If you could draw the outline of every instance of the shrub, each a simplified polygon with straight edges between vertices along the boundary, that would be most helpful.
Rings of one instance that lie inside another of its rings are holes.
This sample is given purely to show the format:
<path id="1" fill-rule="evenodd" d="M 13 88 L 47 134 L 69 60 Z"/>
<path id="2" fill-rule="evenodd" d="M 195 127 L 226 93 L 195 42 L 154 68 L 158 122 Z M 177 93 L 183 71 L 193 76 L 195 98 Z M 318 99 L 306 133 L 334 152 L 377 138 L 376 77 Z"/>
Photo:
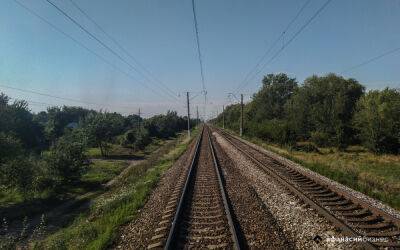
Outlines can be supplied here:
<path id="1" fill-rule="evenodd" d="M 56 183 L 61 184 L 78 180 L 85 171 L 86 169 L 85 163 L 87 159 L 84 153 L 85 151 L 85 142 L 76 135 L 74 134 L 68 134 L 61 137 L 45 156 L 45 160 L 50 171 L 55 179 Z"/>
<path id="2" fill-rule="evenodd" d="M 31 197 L 30 195 L 34 190 L 34 182 L 36 175 L 36 166 L 35 162 L 31 159 L 26 158 L 22 157 L 19 157 L 14 159 L 10 160 L 5 163 L 1 164 L 0 169 L 0 176 L 1 184 L 7 188 L 10 189 L 14 188 L 18 190 L 23 196 L 25 198 Z"/>
<path id="3" fill-rule="evenodd" d="M 19 140 L 13 136 L 12 135 L 1 132 L 0 133 L 0 163 L 7 161 L 7 159 L 12 159 L 19 155 L 21 155 L 23 152 L 22 146 Z"/>
<path id="4" fill-rule="evenodd" d="M 375 152 L 382 153 L 390 152 L 391 153 L 400 153 L 400 90 L 388 89 L 388 88 L 382 91 L 377 90 L 368 92 L 365 96 L 361 98 L 357 104 L 357 112 L 354 118 L 354 124 L 360 132 L 360 139 L 366 147 Z"/>
<path id="5" fill-rule="evenodd" d="M 298 142 L 300 143 L 296 143 L 292 148 L 292 150 L 301 151 L 310 153 L 312 152 L 316 153 L 320 153 L 319 149 L 312 143 L 306 142 L 302 142 L 304 143 Z"/>
<path id="6" fill-rule="evenodd" d="M 286 144 L 290 144 L 294 143 L 295 139 L 293 131 L 290 129 L 286 121 L 282 120 L 278 120 L 274 119 L 275 120 L 265 121 L 263 122 L 259 125 L 253 124 L 252 127 L 254 130 L 253 134 L 254 132 L 259 137 L 262 139 L 273 142 L 281 144 L 281 145 Z"/>
<path id="7" fill-rule="evenodd" d="M 311 132 L 311 136 L 310 140 L 318 146 L 321 147 L 325 147 L 331 144 L 330 137 L 327 133 L 316 131 L 315 132 Z"/>

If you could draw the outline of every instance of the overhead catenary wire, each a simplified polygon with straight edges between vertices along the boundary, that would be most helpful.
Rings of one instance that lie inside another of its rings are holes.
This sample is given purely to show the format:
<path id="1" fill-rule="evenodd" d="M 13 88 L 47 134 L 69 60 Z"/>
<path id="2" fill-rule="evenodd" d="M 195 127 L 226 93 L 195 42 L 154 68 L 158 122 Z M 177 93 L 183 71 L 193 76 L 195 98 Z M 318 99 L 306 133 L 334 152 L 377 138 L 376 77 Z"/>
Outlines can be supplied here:
<path id="1" fill-rule="evenodd" d="M 96 41 L 107 50 L 127 65 L 132 69 L 136 71 L 134 66 L 130 63 L 114 50 L 106 44 L 82 25 L 62 9 L 51 1 L 49 0 L 43 0 L 48 3 L 64 16 L 73 23 L 90 37 Z M 139 82 L 140 84 L 156 94 L 162 96 L 160 93 L 152 88 L 144 82 Z"/>
<path id="2" fill-rule="evenodd" d="M 399 47 L 387 51 L 381 54 L 368 59 L 367 60 L 343 70 L 340 72 L 341 74 L 349 72 L 366 65 L 370 63 L 380 59 L 386 56 L 400 51 L 400 47 Z"/>
<path id="3" fill-rule="evenodd" d="M 136 67 L 135 70 L 136 72 L 143 76 L 146 80 L 151 81 L 157 84 L 161 87 L 167 92 L 175 99 L 176 99 L 176 93 L 163 83 L 156 77 L 133 56 L 127 49 L 122 46 L 120 42 L 119 42 L 112 36 L 100 25 L 82 8 L 73 0 L 69 0 L 75 8 L 89 20 L 104 34 L 122 51 L 138 66 L 144 71 L 148 74 L 146 75 L 141 71 L 139 71 Z M 152 81 L 148 76 L 147 76 L 148 75 L 153 79 Z"/>
<path id="4" fill-rule="evenodd" d="M 105 107 L 112 108 L 121 108 L 130 109 L 133 107 L 120 106 L 106 105 L 98 103 L 90 102 L 85 101 L 71 98 L 59 96 L 41 92 L 36 90 L 31 90 L 19 88 L 2 84 L 0 84 L 0 87 L 9 89 L 16 90 L 22 92 L 34 94 L 38 95 L 67 101 L 71 102 L 80 103 L 88 105 L 93 105 L 98 107 L 107 108 Z"/>
<path id="5" fill-rule="evenodd" d="M 304 23 L 290 39 L 265 63 L 262 66 L 253 76 L 251 79 L 241 86 L 237 89 L 236 93 L 241 89 L 242 89 L 247 86 L 250 82 L 250 80 L 254 78 L 257 75 L 267 66 L 275 59 L 279 56 L 284 49 L 291 43 L 292 43 L 294 39 L 304 31 L 307 26 L 327 7 L 332 0 L 327 0 L 312 16 L 308 19 L 306 23 Z"/>
<path id="6" fill-rule="evenodd" d="M 43 93 L 33 90 L 28 90 L 19 88 L 6 85 L 1 84 L 0 87 L 11 89 L 28 93 L 31 93 L 39 95 L 53 98 L 75 102 L 92 105 L 99 105 L 96 103 L 88 102 L 80 100 L 70 98 L 62 97 L 54 95 Z"/>
<path id="7" fill-rule="evenodd" d="M 255 66 L 247 73 L 244 79 L 238 86 L 235 92 L 239 89 L 242 84 L 246 83 L 248 79 L 257 69 L 260 65 L 272 51 L 281 39 L 282 39 L 283 45 L 284 47 L 284 36 L 289 29 L 292 25 L 298 18 L 311 1 L 312 0 L 307 0 L 301 7 L 294 17 L 291 20 L 283 30 L 280 34 L 280 35 L 268 48 L 262 56 L 257 62 Z"/>
<path id="8" fill-rule="evenodd" d="M 206 91 L 204 74 L 204 70 L 202 56 L 200 43 L 198 27 L 198 24 L 196 10 L 195 0 L 192 0 L 192 5 L 193 17 L 195 32 L 197 49 L 198 57 L 200 68 L 201 79 L 202 87 L 203 91 Z"/>
<path id="9" fill-rule="evenodd" d="M 28 12 L 32 15 L 36 17 L 48 25 L 52 28 L 72 41 L 98 58 L 106 64 L 113 68 L 115 70 L 125 75 L 129 78 L 135 81 L 137 80 L 134 76 L 123 70 L 119 67 L 109 61 L 99 54 L 92 50 L 88 47 L 70 35 L 65 32 L 43 17 L 17 0 L 14 0 L 17 4 Z M 5 85 L 2 86 L 5 87 Z"/>
<path id="10" fill-rule="evenodd" d="M 19 98 L 9 97 L 10 100 L 19 101 L 24 101 L 30 105 L 44 105 L 50 107 L 48 106 L 52 106 L 54 107 L 59 105 L 53 104 L 52 104 L 44 102 L 39 102 L 30 100 L 23 98 L 25 99 Z"/>
<path id="11" fill-rule="evenodd" d="M 203 93 L 204 97 L 204 104 L 203 108 L 204 118 L 206 115 L 207 95 L 207 92 L 205 84 L 204 69 L 202 56 L 200 43 L 198 27 L 198 22 L 197 18 L 196 9 L 195 0 L 192 0 L 192 4 L 193 20 L 194 24 L 195 34 L 197 49 L 198 59 L 200 67 L 201 80 Z"/>
<path id="12" fill-rule="evenodd" d="M 17 0 L 13 0 L 14 2 L 26 11 L 48 25 L 56 31 L 72 41 L 80 47 L 84 49 L 108 65 L 115 70 L 123 74 L 132 80 L 137 81 L 137 79 L 131 74 L 122 69 L 116 65 L 112 63 L 102 56 L 85 45 L 78 40 L 73 37 L 59 28 L 51 22 Z M 127 107 L 113 106 L 111 107 L 107 104 L 95 104 L 101 107 L 116 108 L 127 108 L 131 109 L 133 107 Z M 34 91 L 41 95 L 48 95 L 47 93 L 43 93 L 39 91 L 35 90 L 31 90 L 23 89 L 19 88 L 20 91 L 29 92 Z M 72 101 L 71 98 L 59 96 L 58 95 L 57 100 L 63 98 L 68 101 Z M 85 101 L 75 99 L 73 100 L 78 102 L 87 104 L 89 104 Z M 2 87 L 7 88 L 14 88 L 16 87 L 8 86 L 3 84 Z"/>

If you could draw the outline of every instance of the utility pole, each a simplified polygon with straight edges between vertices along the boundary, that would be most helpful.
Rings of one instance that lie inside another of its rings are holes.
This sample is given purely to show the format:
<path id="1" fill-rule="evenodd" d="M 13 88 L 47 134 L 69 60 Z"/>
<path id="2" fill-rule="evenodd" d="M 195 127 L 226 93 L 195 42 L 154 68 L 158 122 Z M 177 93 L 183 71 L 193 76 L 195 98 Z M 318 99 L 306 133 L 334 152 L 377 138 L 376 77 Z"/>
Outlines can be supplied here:
<path id="1" fill-rule="evenodd" d="M 242 138 L 243 132 L 243 123 L 244 119 L 243 115 L 244 117 L 243 110 L 244 112 L 243 103 L 243 94 L 241 94 L 241 114 L 240 129 L 240 135 Z"/>
<path id="2" fill-rule="evenodd" d="M 138 132 L 140 135 L 141 125 L 141 111 L 139 107 L 138 112 Z"/>
<path id="3" fill-rule="evenodd" d="M 224 110 L 224 106 L 223 104 L 223 108 L 222 115 L 223 117 L 221 118 L 223 119 L 222 122 L 223 123 L 222 126 L 224 130 L 225 128 L 225 115 Z"/>
<path id="4" fill-rule="evenodd" d="M 196 127 L 198 124 L 198 106 L 196 106 Z"/>
<path id="5" fill-rule="evenodd" d="M 190 137 L 190 107 L 189 103 L 190 105 L 189 100 L 189 92 L 187 92 L 187 121 L 188 135 L 189 139 Z"/>

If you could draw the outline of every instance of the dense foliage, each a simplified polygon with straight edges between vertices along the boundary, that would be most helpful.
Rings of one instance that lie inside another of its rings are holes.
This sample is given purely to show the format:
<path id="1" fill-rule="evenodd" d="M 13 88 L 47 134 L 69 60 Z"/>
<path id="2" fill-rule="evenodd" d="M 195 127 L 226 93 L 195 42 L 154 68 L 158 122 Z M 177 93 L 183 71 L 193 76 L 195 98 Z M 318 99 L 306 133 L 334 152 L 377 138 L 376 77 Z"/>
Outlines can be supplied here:
<path id="1" fill-rule="evenodd" d="M 333 146 L 342 150 L 351 144 L 361 144 L 375 152 L 384 153 L 384 152 L 399 153 L 400 147 L 400 93 L 398 89 L 371 90 L 365 94 L 365 87 L 354 79 L 348 79 L 332 74 L 324 76 L 312 76 L 306 79 L 302 85 L 298 85 L 296 79 L 290 78 L 284 74 L 271 74 L 264 77 L 261 89 L 253 96 L 253 100 L 245 105 L 245 133 L 268 141 L 283 144 L 294 145 L 298 142 L 309 141 L 318 146 Z M 240 107 L 237 103 L 226 108 L 224 114 L 226 122 L 225 126 L 231 129 L 239 130 Z M 215 123 L 222 125 L 222 114 L 215 119 Z"/>
<path id="2" fill-rule="evenodd" d="M 56 194 L 64 187 L 77 182 L 87 169 L 88 160 L 86 154 L 88 148 L 98 147 L 103 157 L 108 157 L 112 145 L 119 144 L 123 147 L 128 147 L 134 151 L 144 149 L 155 137 L 166 138 L 173 136 L 180 131 L 186 129 L 186 119 L 178 116 L 176 112 L 169 112 L 164 115 L 158 115 L 148 119 L 144 119 L 136 115 L 123 116 L 117 113 L 99 112 L 78 107 L 51 107 L 37 114 L 30 112 L 26 101 L 15 101 L 11 104 L 9 97 L 1 92 L 0 97 L 0 189 L 17 191 L 25 198 L 33 198 L 41 193 Z"/>

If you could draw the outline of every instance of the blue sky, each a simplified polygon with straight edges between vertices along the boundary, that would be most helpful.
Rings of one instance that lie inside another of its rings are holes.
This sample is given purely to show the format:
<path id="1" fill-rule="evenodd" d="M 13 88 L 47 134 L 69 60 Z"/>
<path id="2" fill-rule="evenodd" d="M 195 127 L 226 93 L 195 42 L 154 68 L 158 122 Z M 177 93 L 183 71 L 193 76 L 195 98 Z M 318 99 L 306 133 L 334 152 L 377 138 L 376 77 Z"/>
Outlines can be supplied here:
<path id="1" fill-rule="evenodd" d="M 191 0 L 120 0 L 116 1 L 102 0 L 73 0 L 80 6 L 157 78 L 180 96 L 174 101 L 164 95 L 157 95 L 140 84 L 144 82 L 157 92 L 161 92 L 159 87 L 143 78 L 59 13 L 44 0 L 18 0 L 42 16 L 71 36 L 138 80 L 133 80 L 104 62 L 22 8 L 12 0 L 3 0 L 0 12 L 0 85 L 37 91 L 98 104 L 90 107 L 101 108 L 126 114 L 134 112 L 140 107 L 146 116 L 174 109 L 183 114 L 185 105 L 184 92 L 189 91 L 194 95 L 202 89 L 195 40 Z M 297 78 L 300 83 L 310 75 L 341 71 L 382 53 L 400 46 L 400 0 L 333 0 L 313 22 L 266 68 L 251 81 L 242 91 L 247 98 L 259 88 L 262 75 L 273 72 L 285 72 Z M 296 14 L 306 0 L 287 0 L 277 1 L 255 0 L 197 0 L 196 4 L 205 74 L 205 83 L 209 97 L 208 115 L 211 115 L 227 101 L 227 93 L 234 91 L 248 72 Z M 345 73 L 344 77 L 354 77 L 370 89 L 400 86 L 400 50 L 360 68 Z M 0 86 L 0 90 L 15 98 L 23 98 L 32 102 L 32 111 L 44 110 L 47 104 L 83 105 L 75 102 L 36 95 L 6 88 Z M 117 52 L 123 55 L 113 43 L 75 8 L 69 0 L 52 0 L 59 6 Z M 325 1 L 311 0 L 303 12 L 285 35 L 286 41 L 306 22 Z M 192 111 L 197 104 L 202 108 L 202 97 L 193 99 Z"/>

